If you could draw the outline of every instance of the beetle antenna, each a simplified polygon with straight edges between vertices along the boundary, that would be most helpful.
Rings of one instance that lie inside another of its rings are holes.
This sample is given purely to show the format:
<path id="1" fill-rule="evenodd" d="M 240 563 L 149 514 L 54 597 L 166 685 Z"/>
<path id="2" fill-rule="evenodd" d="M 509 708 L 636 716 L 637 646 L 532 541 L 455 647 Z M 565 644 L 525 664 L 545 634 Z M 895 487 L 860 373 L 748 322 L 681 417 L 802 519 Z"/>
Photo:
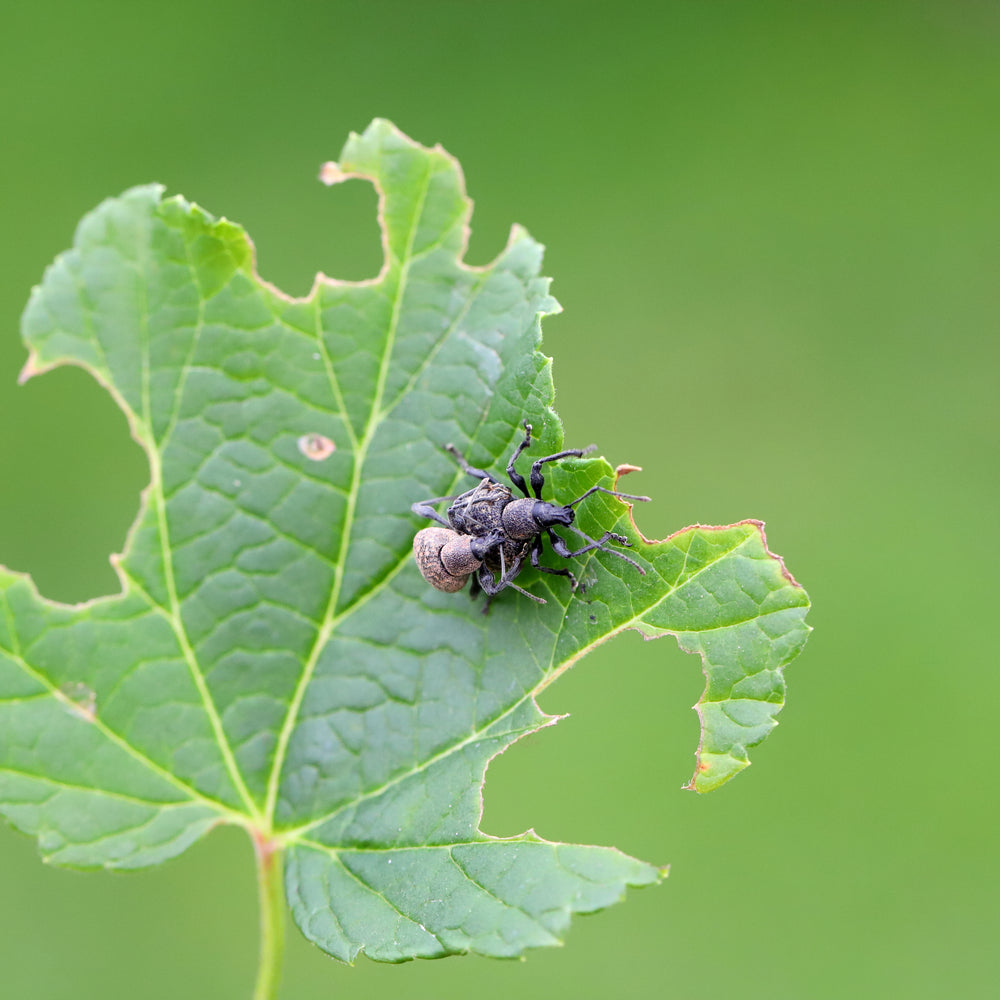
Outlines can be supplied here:
<path id="1" fill-rule="evenodd" d="M 508 582 L 507 585 L 508 586 L 539 604 L 546 604 L 547 600 L 531 593 L 512 582 Z"/>
<path id="2" fill-rule="evenodd" d="M 623 493 L 608 489 L 601 486 L 594 486 L 589 489 L 582 495 L 564 506 L 571 507 L 596 492 L 600 492 L 623 499 L 645 502 L 650 502 L 651 498 L 647 496 L 633 495 Z"/>

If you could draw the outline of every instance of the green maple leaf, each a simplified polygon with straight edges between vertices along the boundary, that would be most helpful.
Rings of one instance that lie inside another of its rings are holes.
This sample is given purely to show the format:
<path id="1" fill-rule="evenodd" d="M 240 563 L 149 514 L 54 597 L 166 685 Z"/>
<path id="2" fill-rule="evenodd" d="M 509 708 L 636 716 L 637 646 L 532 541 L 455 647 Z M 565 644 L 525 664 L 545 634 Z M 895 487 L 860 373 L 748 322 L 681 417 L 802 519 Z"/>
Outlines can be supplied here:
<path id="1" fill-rule="evenodd" d="M 45 859 L 67 866 L 135 868 L 173 857 L 219 822 L 241 825 L 254 837 L 265 878 L 264 913 L 283 910 L 277 880 L 283 859 L 286 897 L 300 929 L 329 954 L 350 961 L 360 952 L 388 961 L 469 952 L 505 957 L 560 940 L 572 913 L 597 910 L 664 872 L 609 848 L 549 843 L 532 832 L 499 840 L 479 831 L 482 783 L 489 760 L 523 735 L 555 721 L 536 705 L 536 694 L 588 650 L 625 629 L 676 637 L 683 648 L 701 655 L 707 679 L 694 790 L 711 790 L 748 764 L 746 749 L 766 736 L 783 701 L 782 670 L 806 641 L 807 596 L 766 547 L 760 523 L 688 528 L 659 543 L 641 538 L 623 501 L 598 493 L 581 505 L 578 524 L 593 536 L 611 528 L 635 540 L 630 552 L 646 572 L 603 552 L 576 561 L 590 588 L 582 601 L 562 578 L 525 571 L 517 581 L 547 604 L 506 590 L 485 616 L 465 595 L 436 592 L 421 578 L 411 557 L 414 501 L 471 487 L 441 445 L 453 441 L 477 464 L 501 470 L 529 417 L 538 439 L 533 456 L 561 449 L 549 362 L 538 350 L 541 317 L 558 309 L 539 273 L 541 248 L 520 228 L 492 265 L 474 269 L 462 263 L 470 208 L 457 164 L 440 149 L 425 149 L 378 120 L 325 169 L 325 179 L 368 177 L 379 190 L 385 266 L 374 281 L 343 284 L 321 276 L 305 299 L 286 297 L 256 276 L 251 243 L 240 227 L 149 186 L 105 202 L 80 224 L 74 247 L 51 266 L 26 309 L 27 376 L 67 363 L 84 366 L 115 397 L 148 458 L 151 479 L 117 568 L 122 592 L 72 607 L 45 600 L 25 576 L 0 569 L 0 813 L 37 839 Z M 574 459 L 548 466 L 550 497 L 576 496 L 595 483 L 612 484 L 612 470 L 603 459 Z"/>

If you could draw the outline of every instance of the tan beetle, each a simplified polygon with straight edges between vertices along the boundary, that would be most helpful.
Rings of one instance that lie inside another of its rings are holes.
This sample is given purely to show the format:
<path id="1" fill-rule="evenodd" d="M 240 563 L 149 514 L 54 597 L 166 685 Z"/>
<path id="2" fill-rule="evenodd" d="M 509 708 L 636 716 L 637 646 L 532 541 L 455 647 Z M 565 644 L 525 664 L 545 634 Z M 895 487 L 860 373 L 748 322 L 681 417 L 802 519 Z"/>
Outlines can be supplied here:
<path id="1" fill-rule="evenodd" d="M 429 527 L 419 531 L 413 540 L 413 552 L 422 576 L 437 589 L 446 592 L 456 592 L 462 589 L 470 576 L 480 569 L 486 556 L 487 540 L 474 536 L 462 535 L 448 528 L 438 527 Z"/>

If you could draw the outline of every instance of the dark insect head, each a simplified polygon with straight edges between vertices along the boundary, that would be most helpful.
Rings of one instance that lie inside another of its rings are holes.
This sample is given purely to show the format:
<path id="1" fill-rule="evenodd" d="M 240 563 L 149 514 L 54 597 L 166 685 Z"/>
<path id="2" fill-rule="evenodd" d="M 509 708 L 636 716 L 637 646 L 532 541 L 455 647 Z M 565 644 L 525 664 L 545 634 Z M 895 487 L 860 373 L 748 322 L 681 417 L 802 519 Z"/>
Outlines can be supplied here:
<path id="1" fill-rule="evenodd" d="M 575 512 L 571 506 L 559 506 L 543 501 L 536 501 L 532 509 L 532 514 L 537 524 L 544 528 L 559 526 L 568 526 L 574 523 L 575 517 Z"/>

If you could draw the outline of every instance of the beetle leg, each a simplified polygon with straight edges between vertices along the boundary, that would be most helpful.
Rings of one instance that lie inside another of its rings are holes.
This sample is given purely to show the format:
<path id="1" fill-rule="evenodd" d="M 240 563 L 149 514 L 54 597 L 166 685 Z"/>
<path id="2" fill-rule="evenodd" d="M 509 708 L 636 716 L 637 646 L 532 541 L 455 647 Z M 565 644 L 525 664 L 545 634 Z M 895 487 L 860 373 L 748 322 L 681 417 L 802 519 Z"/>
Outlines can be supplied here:
<path id="1" fill-rule="evenodd" d="M 510 567 L 505 569 L 501 549 L 501 575 L 499 579 L 495 579 L 489 569 L 485 565 L 479 569 L 479 583 L 485 593 L 490 597 L 494 596 L 508 587 L 515 590 L 539 604 L 546 604 L 546 600 L 530 593 L 513 582 L 514 579 L 520 571 L 522 563 L 522 556 L 518 557 Z"/>
<path id="2" fill-rule="evenodd" d="M 532 463 L 530 474 L 530 483 L 536 499 L 542 500 L 541 491 L 544 482 L 544 478 L 540 468 L 543 464 L 569 457 L 581 457 L 595 450 L 597 445 L 591 445 L 583 449 L 569 449 L 539 459 Z"/>
<path id="3" fill-rule="evenodd" d="M 446 501 L 451 501 L 457 499 L 457 495 L 432 498 L 412 504 L 411 511 L 415 514 L 435 521 L 452 530 L 453 526 L 445 518 L 434 509 L 434 505 Z"/>
<path id="4" fill-rule="evenodd" d="M 600 492 L 624 499 L 646 502 L 650 502 L 651 498 L 647 496 L 632 495 L 619 492 L 597 485 L 590 488 L 586 492 L 576 499 L 569 502 L 564 506 L 571 507 L 582 501 L 582 500 L 596 492 Z"/>
<path id="5" fill-rule="evenodd" d="M 575 592 L 578 588 L 583 589 L 572 572 L 567 567 L 555 568 L 541 565 L 539 561 L 539 557 L 543 551 L 542 536 L 538 535 L 534 546 L 532 547 L 530 555 L 530 562 L 532 567 L 544 573 L 568 577 L 571 583 L 571 590 Z"/>
<path id="6" fill-rule="evenodd" d="M 477 596 L 481 593 L 485 596 L 484 602 L 481 613 L 486 616 L 489 612 L 494 595 L 497 591 L 488 588 L 493 588 L 493 578 L 492 574 L 484 564 L 477 573 L 473 574 L 472 579 L 475 586 L 475 592 Z"/>
<path id="7" fill-rule="evenodd" d="M 594 550 L 600 550 L 616 556 L 635 566 L 641 574 L 645 576 L 645 570 L 639 563 L 618 550 L 605 547 L 605 542 L 612 541 L 618 544 L 627 546 L 631 545 L 630 541 L 624 536 L 608 531 L 597 541 L 573 525 L 569 525 L 568 528 L 587 540 L 588 544 L 575 551 L 571 551 L 565 541 L 550 529 L 549 531 L 550 539 L 557 554 L 565 558 L 573 558 Z"/>
<path id="8" fill-rule="evenodd" d="M 495 579 L 492 572 L 484 565 L 478 572 L 477 577 L 479 586 L 487 598 L 487 609 L 491 598 L 502 591 L 508 585 L 503 582 L 503 577 L 499 582 Z"/>
<path id="9" fill-rule="evenodd" d="M 481 480 L 485 478 L 496 484 L 500 484 L 498 480 L 488 472 L 471 466 L 460 451 L 453 444 L 449 444 L 444 447 L 453 457 L 464 472 Z"/>
<path id="10" fill-rule="evenodd" d="M 496 588 L 492 592 L 488 591 L 485 586 L 483 588 L 487 595 L 491 598 L 508 587 L 518 592 L 539 604 L 546 604 L 547 600 L 533 594 L 516 584 L 510 579 L 506 580 L 502 579 L 491 583 Z"/>
<path id="11" fill-rule="evenodd" d="M 511 457 L 506 468 L 506 473 L 513 484 L 524 493 L 525 497 L 530 497 L 524 477 L 513 467 L 520 454 L 531 444 L 531 439 L 532 425 L 524 420 L 525 435 L 523 439 L 517 447 Z"/>

